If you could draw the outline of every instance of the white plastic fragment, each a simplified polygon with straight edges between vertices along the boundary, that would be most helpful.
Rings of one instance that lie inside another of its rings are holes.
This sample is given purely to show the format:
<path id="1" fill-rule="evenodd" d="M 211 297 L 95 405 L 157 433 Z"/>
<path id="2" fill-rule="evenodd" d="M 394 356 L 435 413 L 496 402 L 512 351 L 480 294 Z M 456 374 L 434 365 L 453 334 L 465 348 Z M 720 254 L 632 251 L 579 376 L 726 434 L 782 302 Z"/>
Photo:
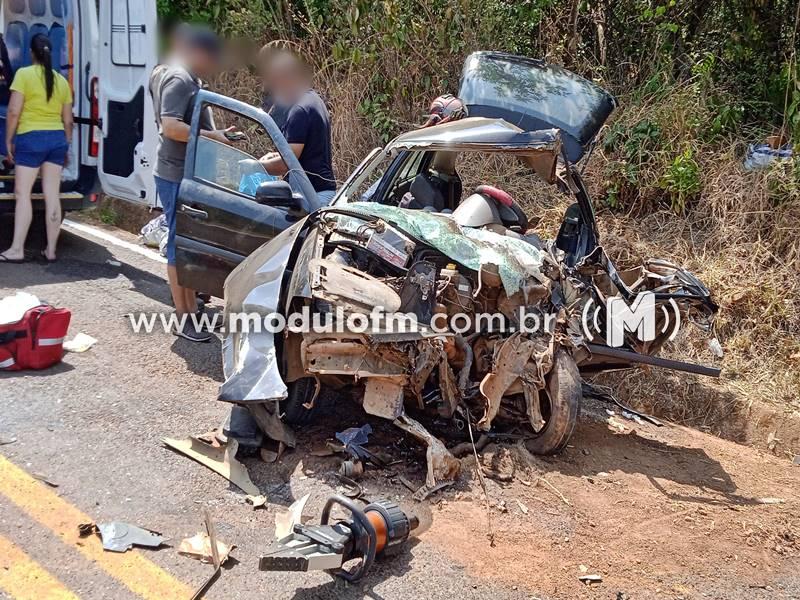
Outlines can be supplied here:
<path id="1" fill-rule="evenodd" d="M 64 351 L 79 353 L 85 352 L 91 348 L 97 341 L 95 338 L 83 333 L 78 333 L 72 340 L 66 341 L 63 345 Z"/>

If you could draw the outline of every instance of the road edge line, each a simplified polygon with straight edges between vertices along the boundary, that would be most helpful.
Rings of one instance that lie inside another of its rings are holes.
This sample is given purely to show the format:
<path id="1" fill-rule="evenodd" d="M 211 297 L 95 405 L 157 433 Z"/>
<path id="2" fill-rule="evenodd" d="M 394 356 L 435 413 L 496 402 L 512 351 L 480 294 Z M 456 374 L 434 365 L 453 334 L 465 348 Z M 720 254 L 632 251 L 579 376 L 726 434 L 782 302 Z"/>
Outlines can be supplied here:
<path id="1" fill-rule="evenodd" d="M 71 219 L 64 219 L 62 225 L 65 229 L 88 235 L 143 256 L 160 263 L 166 264 L 168 260 L 155 251 L 121 239 L 108 232 L 92 226 L 70 220 Z"/>

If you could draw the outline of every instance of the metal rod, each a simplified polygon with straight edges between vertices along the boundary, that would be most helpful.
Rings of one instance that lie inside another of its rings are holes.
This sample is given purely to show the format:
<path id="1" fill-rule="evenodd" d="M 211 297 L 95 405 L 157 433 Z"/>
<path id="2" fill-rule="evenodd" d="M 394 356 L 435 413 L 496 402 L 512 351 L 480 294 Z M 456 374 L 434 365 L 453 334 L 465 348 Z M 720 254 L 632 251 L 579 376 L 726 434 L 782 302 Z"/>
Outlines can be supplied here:
<path id="1" fill-rule="evenodd" d="M 631 351 L 602 345 L 589 343 L 587 347 L 593 355 L 604 356 L 630 361 L 632 363 L 638 363 L 701 375 L 713 377 L 719 377 L 721 373 L 721 369 L 680 361 L 646 355 Z"/>

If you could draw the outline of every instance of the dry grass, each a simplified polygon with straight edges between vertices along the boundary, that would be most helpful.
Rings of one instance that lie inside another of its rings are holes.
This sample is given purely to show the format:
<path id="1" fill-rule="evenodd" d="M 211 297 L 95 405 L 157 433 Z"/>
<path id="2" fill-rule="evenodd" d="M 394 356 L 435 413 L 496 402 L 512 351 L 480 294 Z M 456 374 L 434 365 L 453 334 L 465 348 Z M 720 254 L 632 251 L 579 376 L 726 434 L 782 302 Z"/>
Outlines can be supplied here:
<path id="1" fill-rule="evenodd" d="M 626 401 L 687 425 L 698 426 L 736 440 L 765 443 L 768 435 L 749 418 L 752 406 L 770 405 L 776 413 L 800 410 L 800 327 L 798 241 L 786 229 L 800 217 L 800 205 L 795 201 L 775 206 L 768 191 L 769 176 L 743 172 L 739 159 L 728 153 L 704 164 L 704 191 L 687 214 L 679 217 L 664 209 L 623 216 L 602 213 L 600 219 L 602 238 L 613 257 L 621 263 L 634 263 L 645 257 L 663 257 L 690 268 L 710 287 L 720 307 L 715 330 L 725 352 L 722 362 L 715 359 L 707 347 L 706 338 L 690 330 L 665 350 L 673 358 L 720 365 L 724 374 L 719 381 L 660 372 L 607 375 L 602 379 L 612 382 Z M 797 450 L 798 429 L 795 422 L 786 422 L 791 428 L 788 441 Z M 781 427 L 772 422 L 766 428 L 774 431 Z"/>

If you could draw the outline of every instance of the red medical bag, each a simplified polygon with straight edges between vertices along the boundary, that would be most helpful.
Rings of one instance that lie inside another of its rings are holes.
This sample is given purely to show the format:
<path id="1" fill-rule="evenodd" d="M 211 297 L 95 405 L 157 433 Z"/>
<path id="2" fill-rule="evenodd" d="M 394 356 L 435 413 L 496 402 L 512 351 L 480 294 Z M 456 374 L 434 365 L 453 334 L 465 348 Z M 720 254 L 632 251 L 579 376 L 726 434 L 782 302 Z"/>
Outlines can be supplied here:
<path id="1" fill-rule="evenodd" d="M 68 309 L 61 308 L 57 309 L 47 304 L 30 308 L 19 322 L 7 324 L 0 324 L 0 370 L 45 369 L 61 361 L 63 354 L 63 344 L 69 325 L 71 314 Z"/>

